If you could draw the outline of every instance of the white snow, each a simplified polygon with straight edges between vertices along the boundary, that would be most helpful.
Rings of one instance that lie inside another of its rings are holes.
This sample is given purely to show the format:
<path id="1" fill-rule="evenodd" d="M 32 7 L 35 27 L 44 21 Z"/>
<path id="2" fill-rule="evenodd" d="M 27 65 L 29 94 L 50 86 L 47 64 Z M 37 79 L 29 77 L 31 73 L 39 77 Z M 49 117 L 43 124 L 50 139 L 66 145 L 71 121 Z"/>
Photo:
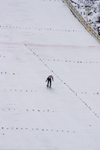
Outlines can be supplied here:
<path id="1" fill-rule="evenodd" d="M 30 149 L 35 150 L 100 150 L 100 70 L 99 72 L 100 64 L 100 45 L 84 28 L 72 14 L 65 4 L 60 0 L 1 0 L 0 3 L 0 57 L 0 127 L 0 149 L 9 150 L 17 149 L 22 150 Z M 47 88 L 45 80 L 51 73 L 54 77 L 54 81 L 51 89 Z"/>

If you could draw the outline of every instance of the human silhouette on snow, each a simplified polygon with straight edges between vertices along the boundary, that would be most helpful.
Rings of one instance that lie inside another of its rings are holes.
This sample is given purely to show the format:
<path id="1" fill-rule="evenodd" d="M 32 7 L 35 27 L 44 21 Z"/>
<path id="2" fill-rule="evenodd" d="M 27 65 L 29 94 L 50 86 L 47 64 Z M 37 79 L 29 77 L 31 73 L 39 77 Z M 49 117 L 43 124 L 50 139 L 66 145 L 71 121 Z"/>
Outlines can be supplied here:
<path id="1" fill-rule="evenodd" d="M 51 87 L 51 82 L 55 80 L 54 79 L 52 75 L 49 75 L 45 82 L 47 82 L 47 87 Z"/>

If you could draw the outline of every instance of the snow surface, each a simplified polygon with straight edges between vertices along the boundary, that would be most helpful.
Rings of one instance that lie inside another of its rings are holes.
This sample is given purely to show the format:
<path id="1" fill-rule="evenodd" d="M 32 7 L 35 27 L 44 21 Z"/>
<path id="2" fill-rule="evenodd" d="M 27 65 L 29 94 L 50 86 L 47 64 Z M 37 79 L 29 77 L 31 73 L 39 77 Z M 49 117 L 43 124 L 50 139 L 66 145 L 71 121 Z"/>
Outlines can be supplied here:
<path id="1" fill-rule="evenodd" d="M 0 149 L 7 150 L 23 149 L 42 150 L 100 150 L 100 70 L 99 72 L 100 64 L 100 45 L 84 28 L 72 14 L 65 4 L 60 0 L 1 0 L 0 3 L 0 66 Z M 51 89 L 46 87 L 46 79 L 51 73 L 54 77 L 54 81 Z"/>

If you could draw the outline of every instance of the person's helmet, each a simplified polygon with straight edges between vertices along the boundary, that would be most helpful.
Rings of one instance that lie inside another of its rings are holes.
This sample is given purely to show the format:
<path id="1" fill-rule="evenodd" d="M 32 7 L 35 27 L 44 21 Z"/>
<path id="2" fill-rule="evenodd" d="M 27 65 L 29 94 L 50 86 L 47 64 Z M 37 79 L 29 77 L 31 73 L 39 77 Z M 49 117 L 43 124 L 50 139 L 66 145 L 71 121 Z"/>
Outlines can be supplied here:
<path id="1" fill-rule="evenodd" d="M 53 78 L 53 75 L 48 76 L 51 78 Z"/>

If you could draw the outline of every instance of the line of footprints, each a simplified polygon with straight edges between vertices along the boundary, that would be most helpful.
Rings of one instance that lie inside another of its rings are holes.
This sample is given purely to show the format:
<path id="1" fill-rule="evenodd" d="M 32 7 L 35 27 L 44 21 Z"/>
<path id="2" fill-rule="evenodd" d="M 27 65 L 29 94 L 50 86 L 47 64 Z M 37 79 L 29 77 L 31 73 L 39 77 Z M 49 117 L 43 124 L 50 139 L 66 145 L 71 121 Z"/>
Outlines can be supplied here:
<path id="1" fill-rule="evenodd" d="M 51 129 L 45 129 L 41 128 L 43 129 L 38 128 L 34 128 L 22 127 L 10 127 L 12 128 L 5 127 L 1 127 L 0 130 L 2 130 L 3 134 L 2 132 L 2 135 L 5 135 L 4 130 L 6 133 L 7 130 L 11 130 L 16 131 L 14 130 L 27 131 L 25 130 L 30 131 L 31 130 L 32 131 L 36 131 L 49 132 L 54 132 L 59 133 L 57 132 L 62 133 L 64 132 L 65 134 L 65 132 L 68 133 L 74 134 L 77 132 L 73 131 L 65 130 Z"/>
<path id="2" fill-rule="evenodd" d="M 23 89 L 25 90 L 19 89 L 4 89 L 5 93 L 6 91 L 15 92 L 23 92 L 30 93 L 28 92 L 32 93 L 30 92 L 36 92 L 38 91 Z M 77 92 L 75 93 L 77 94 L 88 95 L 92 95 L 90 94 L 99 96 L 100 94 L 100 92 L 95 92 L 91 93 L 87 92 L 79 92 L 81 93 Z"/>
<path id="3" fill-rule="evenodd" d="M 15 111 L 16 111 L 20 113 L 20 112 L 24 111 L 28 112 L 32 111 L 30 112 L 36 112 L 41 113 L 39 112 L 43 113 L 41 112 L 46 113 L 50 113 L 48 112 L 54 113 L 56 111 L 52 110 L 48 110 L 50 109 L 44 110 L 36 109 L 38 110 L 34 109 L 28 109 L 28 108 L 24 110 L 19 109 L 15 108 L 1 108 L 0 110 L 5 112 L 12 111 L 10 112 Z"/>
<path id="4" fill-rule="evenodd" d="M 16 73 L 11 72 L 13 73 L 8 72 L 4 71 L 6 72 L 0 72 L 1 75 L 16 75 Z"/>
<path id="5" fill-rule="evenodd" d="M 0 58 L 5 58 L 5 56 L 0 55 Z"/>
<path id="6" fill-rule="evenodd" d="M 44 59 L 42 60 L 49 61 L 62 62 L 71 63 L 84 64 L 82 63 L 87 64 L 98 64 L 98 62 L 92 61 L 94 62 L 90 61 L 90 62 L 85 61 L 87 62 L 79 61 L 67 60 L 54 59 L 50 60 L 52 59 L 45 60 L 47 59 Z"/>
<path id="7" fill-rule="evenodd" d="M 27 30 L 31 30 L 35 29 L 33 30 L 44 31 L 49 31 L 62 32 L 82 32 L 78 30 L 69 30 L 65 29 L 67 30 L 62 29 L 58 29 L 48 28 L 35 28 L 25 27 L 11 26 L 0 26 L 1 28 L 5 28 L 16 29 L 22 30 L 22 29 Z"/>
<path id="8" fill-rule="evenodd" d="M 89 95 L 87 94 L 99 95 L 100 93 L 100 92 L 89 93 L 87 92 L 81 92 L 79 93 L 75 92 L 78 94 Z"/>

